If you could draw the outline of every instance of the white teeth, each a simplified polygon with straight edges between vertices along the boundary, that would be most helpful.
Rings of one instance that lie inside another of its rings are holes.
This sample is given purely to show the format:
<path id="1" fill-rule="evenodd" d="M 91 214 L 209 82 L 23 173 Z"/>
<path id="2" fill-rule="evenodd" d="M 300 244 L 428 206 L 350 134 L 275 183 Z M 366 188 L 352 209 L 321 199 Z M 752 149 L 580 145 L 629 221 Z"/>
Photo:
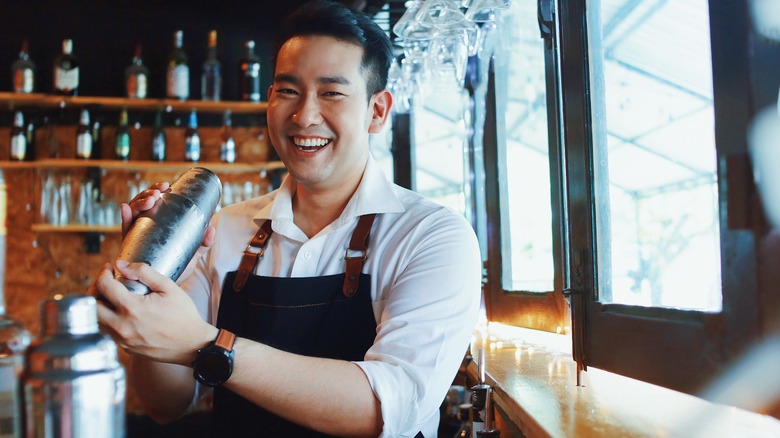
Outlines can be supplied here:
<path id="1" fill-rule="evenodd" d="M 329 139 L 319 138 L 303 138 L 295 137 L 294 142 L 296 146 L 303 147 L 321 147 L 326 145 L 331 142 Z"/>

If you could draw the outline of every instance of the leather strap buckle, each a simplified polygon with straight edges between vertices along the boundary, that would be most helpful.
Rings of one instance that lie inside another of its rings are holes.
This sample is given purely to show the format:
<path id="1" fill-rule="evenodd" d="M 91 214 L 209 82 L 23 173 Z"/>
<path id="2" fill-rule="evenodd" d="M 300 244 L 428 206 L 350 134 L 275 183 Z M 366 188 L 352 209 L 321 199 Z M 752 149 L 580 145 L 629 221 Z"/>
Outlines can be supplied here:
<path id="1" fill-rule="evenodd" d="M 344 259 L 347 260 L 352 259 L 356 259 L 361 258 L 364 262 L 367 258 L 366 250 L 358 249 L 346 248 L 345 255 Z M 357 253 L 357 255 L 350 256 L 350 253 Z"/>
<path id="2" fill-rule="evenodd" d="M 273 232 L 271 226 L 271 220 L 266 220 L 246 247 L 239 265 L 235 279 L 232 286 L 234 291 L 238 292 L 242 290 L 251 274 L 255 270 L 260 257 L 263 257 L 267 244 L 268 240 Z"/>

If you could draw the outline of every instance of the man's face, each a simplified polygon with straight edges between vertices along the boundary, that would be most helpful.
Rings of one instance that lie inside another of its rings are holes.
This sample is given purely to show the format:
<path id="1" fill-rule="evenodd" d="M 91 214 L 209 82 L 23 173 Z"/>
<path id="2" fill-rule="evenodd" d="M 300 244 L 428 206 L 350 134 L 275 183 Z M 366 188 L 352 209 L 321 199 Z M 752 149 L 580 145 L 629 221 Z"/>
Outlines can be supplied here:
<path id="1" fill-rule="evenodd" d="M 385 118 L 383 114 L 377 122 L 377 99 L 382 99 L 380 92 L 369 100 L 367 96 L 366 83 L 361 67 L 363 49 L 358 45 L 323 36 L 304 36 L 291 38 L 282 47 L 278 54 L 274 80 L 269 89 L 267 117 L 269 136 L 277 152 L 292 176 L 309 190 L 324 190 L 343 187 L 354 187 L 361 177 L 368 155 L 368 133 L 380 131 Z"/>

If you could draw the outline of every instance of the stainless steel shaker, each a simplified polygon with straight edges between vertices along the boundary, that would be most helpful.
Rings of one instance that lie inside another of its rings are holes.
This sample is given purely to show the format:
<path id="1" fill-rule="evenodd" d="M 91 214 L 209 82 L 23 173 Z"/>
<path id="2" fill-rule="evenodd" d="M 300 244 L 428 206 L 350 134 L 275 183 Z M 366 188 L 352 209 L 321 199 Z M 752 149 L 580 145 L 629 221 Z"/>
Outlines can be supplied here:
<path id="1" fill-rule="evenodd" d="M 96 302 L 93 297 L 82 295 L 57 295 L 41 303 L 42 330 L 41 337 L 30 345 L 25 355 L 25 366 L 22 376 L 25 409 L 26 437 L 31 438 L 120 438 L 125 437 L 125 395 L 126 389 L 125 372 L 118 359 L 117 346 L 109 337 L 99 333 Z"/>
<path id="2" fill-rule="evenodd" d="M 162 274 L 176 281 L 182 273 L 201 244 L 207 227 L 221 197 L 222 184 L 216 174 L 206 168 L 196 167 L 185 172 L 171 184 L 170 191 L 163 193 L 153 208 L 141 213 L 136 219 L 123 242 L 117 258 L 129 262 L 145 262 Z M 116 278 L 132 292 L 143 295 L 149 293 L 149 287 L 138 281 L 120 277 Z"/>

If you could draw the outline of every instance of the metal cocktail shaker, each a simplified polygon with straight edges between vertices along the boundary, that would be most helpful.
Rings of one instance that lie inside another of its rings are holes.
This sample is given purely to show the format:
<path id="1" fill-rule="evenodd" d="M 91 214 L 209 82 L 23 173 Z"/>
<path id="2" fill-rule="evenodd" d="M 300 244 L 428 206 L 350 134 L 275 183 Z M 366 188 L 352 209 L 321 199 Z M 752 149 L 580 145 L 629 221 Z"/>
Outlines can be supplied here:
<path id="1" fill-rule="evenodd" d="M 25 367 L 22 377 L 25 407 L 26 437 L 65 438 L 121 438 L 125 436 L 125 372 L 118 360 L 117 346 L 109 337 L 99 333 L 96 302 L 93 297 L 82 295 L 58 295 L 41 303 L 42 323 L 42 333 L 40 338 L 32 343 L 25 355 Z"/>
<path id="2" fill-rule="evenodd" d="M 222 187 L 220 179 L 211 171 L 201 167 L 195 167 L 185 172 L 171 184 L 170 191 L 163 194 L 153 208 L 142 213 L 138 216 L 124 239 L 117 258 L 129 262 L 145 262 L 162 274 L 176 281 L 189 263 L 202 242 L 207 226 L 220 200 Z M 149 293 L 149 289 L 139 281 L 117 277 L 133 293 L 144 295 Z"/>

